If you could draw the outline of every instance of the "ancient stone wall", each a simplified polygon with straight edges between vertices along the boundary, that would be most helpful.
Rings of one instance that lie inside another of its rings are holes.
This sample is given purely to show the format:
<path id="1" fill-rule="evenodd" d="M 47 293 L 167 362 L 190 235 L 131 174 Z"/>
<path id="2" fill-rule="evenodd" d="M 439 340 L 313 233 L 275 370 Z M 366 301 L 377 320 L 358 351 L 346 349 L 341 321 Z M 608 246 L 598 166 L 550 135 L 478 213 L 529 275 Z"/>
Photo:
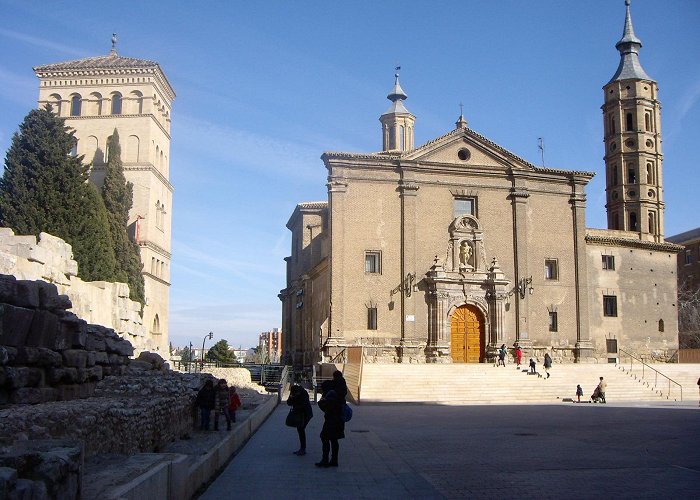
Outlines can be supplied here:
<path id="1" fill-rule="evenodd" d="M 17 236 L 10 228 L 0 228 L 0 274 L 12 275 L 21 280 L 42 280 L 55 285 L 60 294 L 65 294 L 70 300 L 70 309 L 75 315 L 89 323 L 101 325 L 114 330 L 132 344 L 137 355 L 143 351 L 162 352 L 163 338 L 152 339 L 143 324 L 139 312 L 141 308 L 140 304 L 129 299 L 129 287 L 126 283 L 94 282 L 86 282 L 77 277 L 78 265 L 72 258 L 72 247 L 61 239 L 42 232 L 38 239 L 34 236 Z"/>

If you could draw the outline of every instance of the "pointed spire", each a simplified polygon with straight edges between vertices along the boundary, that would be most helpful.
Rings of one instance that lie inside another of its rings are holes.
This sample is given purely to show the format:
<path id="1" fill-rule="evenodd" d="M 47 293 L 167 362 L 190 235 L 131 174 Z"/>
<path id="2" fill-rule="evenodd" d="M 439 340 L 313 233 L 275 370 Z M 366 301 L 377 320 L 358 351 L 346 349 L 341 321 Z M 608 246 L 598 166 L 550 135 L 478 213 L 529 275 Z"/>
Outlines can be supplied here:
<path id="1" fill-rule="evenodd" d="M 625 22 L 622 37 L 615 46 L 620 53 L 621 57 L 620 63 L 615 74 L 609 83 L 617 80 L 636 79 L 640 79 L 654 81 L 646 74 L 639 61 L 638 54 L 639 50 L 642 46 L 641 40 L 635 35 L 633 27 L 631 15 L 630 0 L 625 0 L 626 10 Z"/>
<path id="2" fill-rule="evenodd" d="M 400 85 L 399 78 L 399 74 L 400 66 L 397 66 L 397 71 L 394 76 L 395 76 L 395 83 L 393 88 L 386 98 L 395 103 L 398 100 L 404 100 L 408 97 L 403 90 Z"/>
<path id="3" fill-rule="evenodd" d="M 113 33 L 112 36 L 111 40 L 112 46 L 110 52 L 110 54 L 115 55 L 117 55 L 116 46 L 117 41 L 117 37 L 116 33 Z"/>
<path id="4" fill-rule="evenodd" d="M 461 103 L 459 104 L 460 108 L 460 115 L 458 120 L 456 123 L 456 128 L 459 129 L 464 129 L 468 128 L 468 126 L 467 122 L 464 118 L 463 113 L 463 104 Z"/>

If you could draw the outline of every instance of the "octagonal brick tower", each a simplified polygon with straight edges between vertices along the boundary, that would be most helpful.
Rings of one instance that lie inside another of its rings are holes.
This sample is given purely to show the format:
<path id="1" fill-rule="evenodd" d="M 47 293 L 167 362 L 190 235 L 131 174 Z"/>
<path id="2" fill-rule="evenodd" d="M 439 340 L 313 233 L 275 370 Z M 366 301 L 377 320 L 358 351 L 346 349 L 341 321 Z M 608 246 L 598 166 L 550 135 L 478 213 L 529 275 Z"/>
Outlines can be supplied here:
<path id="1" fill-rule="evenodd" d="M 602 108 L 604 117 L 607 211 L 609 229 L 637 232 L 642 240 L 663 242 L 664 226 L 664 205 L 663 198 L 660 106 L 657 83 L 647 75 L 640 63 L 638 54 L 642 44 L 634 32 L 630 10 L 630 0 L 626 0 L 626 14 L 622 39 L 615 45 L 620 53 L 620 63 L 613 77 L 604 87 L 605 102 Z"/>

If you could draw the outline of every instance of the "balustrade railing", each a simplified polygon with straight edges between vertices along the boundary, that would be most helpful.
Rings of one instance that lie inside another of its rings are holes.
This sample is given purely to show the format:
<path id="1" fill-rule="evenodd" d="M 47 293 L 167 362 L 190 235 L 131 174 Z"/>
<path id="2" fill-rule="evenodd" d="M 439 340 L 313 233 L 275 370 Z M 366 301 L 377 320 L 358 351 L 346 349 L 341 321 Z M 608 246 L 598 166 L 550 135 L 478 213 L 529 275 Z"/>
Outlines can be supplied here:
<path id="1" fill-rule="evenodd" d="M 682 401 L 683 399 L 682 385 L 649 365 L 641 359 L 631 353 L 620 348 L 618 351 L 621 355 L 624 353 L 629 359 L 629 370 L 630 374 L 635 368 L 639 370 L 641 366 L 641 378 L 645 380 L 648 373 L 651 377 L 651 372 L 653 372 L 654 380 L 654 386 L 655 388 L 659 387 L 659 378 L 665 379 L 668 385 L 668 391 L 666 395 L 667 399 L 671 399 L 672 385 L 673 384 L 678 387 L 679 395 L 678 401 Z M 622 364 L 622 355 L 621 357 L 621 366 Z M 637 366 L 634 365 L 636 361 Z"/>

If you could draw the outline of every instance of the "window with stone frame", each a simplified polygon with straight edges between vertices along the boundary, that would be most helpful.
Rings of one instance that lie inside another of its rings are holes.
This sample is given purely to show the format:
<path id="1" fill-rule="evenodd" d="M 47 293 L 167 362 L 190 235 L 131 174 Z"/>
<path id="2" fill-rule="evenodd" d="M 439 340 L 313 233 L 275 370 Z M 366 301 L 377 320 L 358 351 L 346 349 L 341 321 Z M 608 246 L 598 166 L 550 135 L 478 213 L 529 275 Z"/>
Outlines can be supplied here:
<path id="1" fill-rule="evenodd" d="M 453 217 L 456 218 L 465 215 L 469 215 L 476 216 L 476 198 L 470 197 L 460 197 L 454 199 L 453 208 Z"/>
<path id="2" fill-rule="evenodd" d="M 615 257 L 612 255 L 602 255 L 602 269 L 605 270 L 615 270 Z"/>
<path id="3" fill-rule="evenodd" d="M 377 330 L 377 307 L 367 307 L 367 330 Z"/>
<path id="4" fill-rule="evenodd" d="M 558 315 L 556 311 L 550 311 L 549 314 L 549 331 L 552 332 L 557 332 L 558 330 Z"/>
<path id="5" fill-rule="evenodd" d="M 685 265 L 690 265 L 693 263 L 693 259 L 692 252 L 690 249 L 686 249 L 685 252 Z"/>
<path id="6" fill-rule="evenodd" d="M 558 263 L 557 259 L 549 258 L 545 260 L 545 280 L 559 280 Z"/>
<path id="7" fill-rule="evenodd" d="M 372 274 L 381 274 L 381 251 L 365 251 L 365 273 Z"/>
<path id="8" fill-rule="evenodd" d="M 617 317 L 617 297 L 612 295 L 603 295 L 603 308 L 604 316 L 609 317 Z"/>

